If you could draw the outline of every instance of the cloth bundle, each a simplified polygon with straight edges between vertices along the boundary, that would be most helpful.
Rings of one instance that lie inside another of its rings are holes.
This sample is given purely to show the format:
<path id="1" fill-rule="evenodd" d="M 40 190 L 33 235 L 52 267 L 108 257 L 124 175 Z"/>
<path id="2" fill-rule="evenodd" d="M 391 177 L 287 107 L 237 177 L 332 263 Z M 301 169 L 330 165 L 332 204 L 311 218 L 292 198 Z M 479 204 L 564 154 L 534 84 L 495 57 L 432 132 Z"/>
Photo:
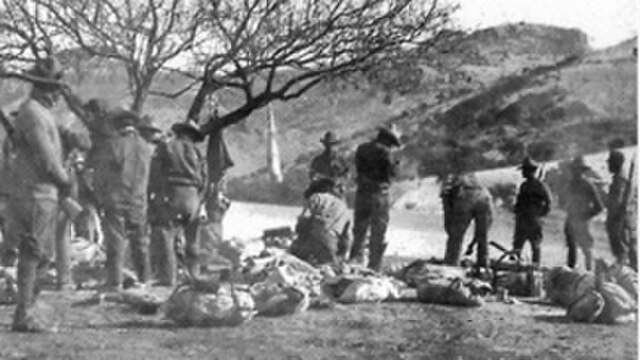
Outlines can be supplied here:
<path id="1" fill-rule="evenodd" d="M 309 308 L 310 302 L 309 294 L 306 289 L 296 286 L 277 283 L 268 283 L 267 282 L 257 284 L 251 287 L 251 293 L 255 302 L 255 308 L 258 315 L 267 316 L 281 316 L 304 312 Z"/>
<path id="2" fill-rule="evenodd" d="M 637 311 L 637 276 L 634 271 L 617 265 L 607 266 L 601 259 L 596 264 L 596 274 L 588 273 L 580 273 L 566 267 L 553 268 L 548 276 L 547 291 L 548 297 L 554 302 L 567 308 L 567 317 L 576 322 L 588 322 L 609 324 L 614 323 L 622 317 Z"/>
<path id="3" fill-rule="evenodd" d="M 459 278 L 452 279 L 442 278 L 424 281 L 417 286 L 417 294 L 418 300 L 424 303 L 430 303 L 470 307 L 477 306 L 481 306 L 484 302 L 481 294 L 486 291 L 485 286 L 477 287 L 473 287 L 471 282 L 466 282 Z M 476 293 L 475 289 L 479 290 Z"/>
<path id="4" fill-rule="evenodd" d="M 251 319 L 255 314 L 255 304 L 247 286 L 225 283 L 221 284 L 215 289 L 203 289 L 193 282 L 188 282 L 177 287 L 166 302 L 164 312 L 166 317 L 183 326 L 211 327 L 218 326 L 237 326 Z"/>

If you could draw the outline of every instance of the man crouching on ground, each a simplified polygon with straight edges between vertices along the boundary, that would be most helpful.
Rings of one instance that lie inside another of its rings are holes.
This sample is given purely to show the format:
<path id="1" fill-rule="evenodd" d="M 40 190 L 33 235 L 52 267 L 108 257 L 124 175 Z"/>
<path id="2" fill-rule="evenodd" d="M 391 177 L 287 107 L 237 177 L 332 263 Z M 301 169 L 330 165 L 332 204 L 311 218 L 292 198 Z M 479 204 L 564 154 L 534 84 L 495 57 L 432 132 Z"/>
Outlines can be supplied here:
<path id="1" fill-rule="evenodd" d="M 333 180 L 324 178 L 312 182 L 304 194 L 306 202 L 303 214 L 299 217 L 296 229 L 298 237 L 291 247 L 291 253 L 302 259 L 315 265 L 329 263 L 334 264 L 346 260 L 351 243 L 351 216 L 340 191 Z"/>

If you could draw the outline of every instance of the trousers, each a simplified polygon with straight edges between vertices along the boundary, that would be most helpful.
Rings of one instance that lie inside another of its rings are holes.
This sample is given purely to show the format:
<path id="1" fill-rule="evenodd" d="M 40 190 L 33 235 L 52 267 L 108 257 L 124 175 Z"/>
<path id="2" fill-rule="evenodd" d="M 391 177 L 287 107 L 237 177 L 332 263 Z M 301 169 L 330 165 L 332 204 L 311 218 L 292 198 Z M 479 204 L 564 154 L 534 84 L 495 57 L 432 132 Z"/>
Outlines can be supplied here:
<path id="1" fill-rule="evenodd" d="M 146 220 L 143 212 L 138 209 L 105 209 L 104 225 L 106 248 L 106 258 L 107 278 L 106 285 L 112 287 L 120 287 L 123 282 L 123 271 L 125 264 L 125 255 L 127 244 L 130 248 L 133 266 L 139 282 L 145 283 L 149 281 L 150 276 L 149 237 L 147 233 Z"/>
<path id="2" fill-rule="evenodd" d="M 48 253 L 55 236 L 58 211 L 58 204 L 56 199 L 21 199 L 11 199 L 10 208 L 12 233 L 17 237 L 19 242 L 18 247 L 19 253 L 18 257 L 17 274 L 18 298 L 13 320 L 13 326 L 17 327 L 24 324 L 36 299 L 39 287 L 39 281 L 46 272 L 51 259 Z"/>
<path id="3" fill-rule="evenodd" d="M 368 267 L 376 271 L 380 270 L 384 253 L 387 247 L 386 234 L 390 218 L 389 214 L 390 208 L 390 203 L 388 191 L 364 191 L 359 188 L 356 192 L 354 215 L 353 238 L 353 243 L 350 256 L 351 260 L 363 261 L 365 257 L 365 252 L 368 252 Z M 367 238 L 368 231 L 371 235 Z"/>

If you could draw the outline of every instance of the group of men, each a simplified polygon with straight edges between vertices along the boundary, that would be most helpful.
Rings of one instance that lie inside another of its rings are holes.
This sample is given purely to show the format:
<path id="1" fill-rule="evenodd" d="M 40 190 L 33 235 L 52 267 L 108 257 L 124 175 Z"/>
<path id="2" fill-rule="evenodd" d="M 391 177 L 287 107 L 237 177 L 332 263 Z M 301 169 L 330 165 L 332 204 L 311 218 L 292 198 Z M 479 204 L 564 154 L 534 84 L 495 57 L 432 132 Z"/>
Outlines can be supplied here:
<path id="1" fill-rule="evenodd" d="M 374 270 L 380 270 L 384 253 L 387 247 L 386 234 L 389 221 L 390 202 L 389 193 L 392 180 L 398 169 L 398 162 L 393 151 L 400 147 L 400 135 L 396 127 L 380 127 L 376 138 L 358 146 L 355 156 L 356 182 L 355 206 L 353 218 L 349 215 L 345 197 L 345 190 L 349 181 L 349 169 L 348 162 L 334 150 L 339 141 L 332 132 L 327 132 L 321 140 L 325 148 L 324 152 L 312 160 L 309 175 L 311 183 L 305 194 L 306 203 L 296 228 L 298 235 L 297 241 L 292 245 L 292 253 L 306 260 L 316 263 L 347 261 L 365 265 Z"/>
<path id="2" fill-rule="evenodd" d="M 325 151 L 312 160 L 309 175 L 311 184 L 305 193 L 306 205 L 298 224 L 298 240 L 292 251 L 303 258 L 318 262 L 348 261 L 367 264 L 371 268 L 379 271 L 387 244 L 385 236 L 389 220 L 389 189 L 393 177 L 397 171 L 398 162 L 394 158 L 394 152 L 400 145 L 398 134 L 388 128 L 381 128 L 376 139 L 357 146 L 355 157 L 356 179 L 355 203 L 353 217 L 349 217 L 345 199 L 345 190 L 349 175 L 348 162 L 334 150 L 338 141 L 333 132 L 327 132 L 322 141 Z M 607 208 L 606 227 L 612 252 L 617 261 L 637 269 L 636 235 L 630 200 L 632 185 L 623 172 L 625 156 L 619 149 L 611 149 L 607 163 L 613 178 L 604 202 L 591 177 L 585 175 L 590 169 L 581 156 L 574 158 L 569 167 L 570 176 L 558 193 L 560 207 L 566 211 L 564 231 L 568 249 L 567 266 L 574 268 L 577 264 L 577 248 L 581 249 L 584 255 L 586 269 L 591 271 L 593 264 L 592 251 L 594 240 L 589 227 L 590 220 Z M 465 232 L 473 221 L 475 233 L 466 253 L 470 255 L 475 249 L 477 256 L 475 266 L 478 271 L 489 268 L 488 234 L 493 218 L 493 199 L 488 189 L 480 184 L 473 174 L 454 174 L 444 179 L 441 196 L 444 213 L 444 227 L 448 236 L 443 263 L 460 266 Z M 515 226 L 511 253 L 519 259 L 526 242 L 531 246 L 531 262 L 539 266 L 542 259 L 543 219 L 551 210 L 552 196 L 548 187 L 541 178 L 540 165 L 527 156 L 520 166 L 524 181 L 520 184 L 515 201 Z"/>
<path id="3" fill-rule="evenodd" d="M 106 281 L 103 287 L 106 291 L 117 290 L 123 287 L 126 249 L 128 243 L 138 285 L 149 286 L 155 280 L 159 286 L 173 286 L 176 282 L 177 264 L 182 263 L 188 275 L 197 276 L 200 270 L 199 217 L 201 209 L 210 198 L 204 195 L 211 192 L 205 159 L 198 146 L 205 138 L 194 121 L 174 123 L 170 136 L 165 136 L 151 122 L 150 117 L 142 117 L 130 111 L 111 108 L 105 101 L 94 99 L 84 103 L 61 82 L 63 73 L 59 63 L 53 57 L 39 60 L 28 74 L 33 84 L 32 91 L 16 113 L 11 139 L 13 150 L 7 172 L 4 194 L 8 197 L 8 232 L 17 249 L 17 276 L 18 298 L 12 326 L 13 331 L 36 332 L 47 330 L 33 310 L 39 288 L 39 280 L 48 268 L 53 257 L 49 245 L 54 243 L 59 288 L 64 289 L 71 284 L 67 246 L 69 240 L 59 234 L 77 214 L 62 210 L 68 202 L 82 204 L 83 211 L 93 211 L 100 214 L 106 243 Z M 61 126 L 53 110 L 62 98 L 86 126 L 88 132 Z M 184 249 L 176 252 L 176 242 L 179 238 L 184 240 Z M 86 155 L 84 161 L 69 161 L 78 153 Z M 5 244 L 5 254 L 13 247 Z"/>

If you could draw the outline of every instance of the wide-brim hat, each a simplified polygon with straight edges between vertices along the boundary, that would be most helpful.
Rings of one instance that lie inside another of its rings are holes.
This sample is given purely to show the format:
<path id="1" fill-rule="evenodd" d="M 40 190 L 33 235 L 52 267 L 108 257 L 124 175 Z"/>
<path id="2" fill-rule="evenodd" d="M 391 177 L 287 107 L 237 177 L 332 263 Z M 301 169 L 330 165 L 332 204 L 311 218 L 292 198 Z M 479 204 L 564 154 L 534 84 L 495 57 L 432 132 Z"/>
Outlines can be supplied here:
<path id="1" fill-rule="evenodd" d="M 400 140 L 401 138 L 401 134 L 399 130 L 395 125 L 390 125 L 392 126 L 383 126 L 379 127 L 378 138 L 387 138 L 394 145 L 399 147 L 401 144 Z"/>
<path id="2" fill-rule="evenodd" d="M 331 131 L 327 131 L 321 139 L 320 142 L 326 144 L 336 144 L 340 142 L 340 141 L 335 134 Z"/>
<path id="3" fill-rule="evenodd" d="M 46 57 L 48 58 L 38 59 L 33 67 L 25 73 L 31 78 L 34 83 L 49 84 L 54 84 L 62 79 L 63 73 L 63 69 L 61 65 L 58 60 L 52 57 Z"/>
<path id="4" fill-rule="evenodd" d="M 150 115 L 144 115 L 140 120 L 137 126 L 137 128 L 141 130 L 145 130 L 157 132 L 161 132 L 162 130 L 153 124 L 153 121 Z"/>
<path id="5" fill-rule="evenodd" d="M 533 171 L 538 170 L 536 169 L 540 166 L 538 164 L 529 157 L 525 157 L 522 162 L 518 167 L 519 169 Z"/>
<path id="6" fill-rule="evenodd" d="M 192 137 L 193 140 L 197 142 L 203 141 L 205 139 L 205 135 L 200 130 L 198 126 L 195 122 L 191 120 L 186 121 L 173 124 L 171 128 L 172 131 L 177 134 L 186 134 Z"/>
<path id="7" fill-rule="evenodd" d="M 124 109 L 116 109 L 110 117 L 110 120 L 116 128 L 121 129 L 129 126 L 136 127 L 141 121 L 140 116 L 136 113 L 132 111 Z"/>
<path id="8" fill-rule="evenodd" d="M 575 170 L 585 171 L 590 169 L 590 168 L 586 163 L 583 157 L 582 156 L 578 156 L 573 159 L 571 163 L 571 168 Z"/>

